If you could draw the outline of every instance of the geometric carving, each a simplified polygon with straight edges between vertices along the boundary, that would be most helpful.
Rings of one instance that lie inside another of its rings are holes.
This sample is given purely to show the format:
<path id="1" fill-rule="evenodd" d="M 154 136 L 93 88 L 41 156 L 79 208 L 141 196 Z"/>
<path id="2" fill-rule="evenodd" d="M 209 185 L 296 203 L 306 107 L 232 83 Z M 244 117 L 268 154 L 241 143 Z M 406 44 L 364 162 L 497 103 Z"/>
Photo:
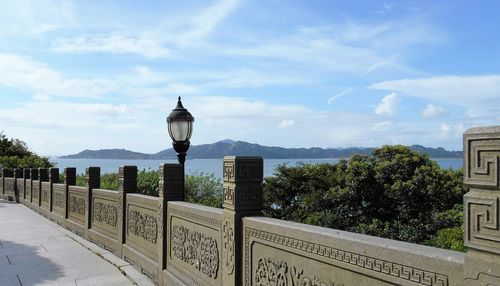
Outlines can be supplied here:
<path id="1" fill-rule="evenodd" d="M 141 238 L 154 244 L 157 242 L 158 228 L 157 218 L 153 216 L 148 214 L 144 214 L 138 211 L 134 210 L 129 210 L 127 217 L 128 221 L 127 225 L 129 225 L 127 229 L 129 233 Z"/>
<path id="2" fill-rule="evenodd" d="M 263 161 L 261 157 L 254 157 L 232 156 L 225 156 L 223 163 L 223 178 L 224 182 L 239 183 L 258 183 L 262 182 L 263 178 Z"/>
<path id="3" fill-rule="evenodd" d="M 234 263 L 235 255 L 235 244 L 233 227 L 232 227 L 235 223 L 228 218 L 225 218 L 222 230 L 223 241 L 222 242 L 223 255 L 225 259 L 225 265 L 227 275 L 232 275 L 235 267 Z"/>
<path id="4" fill-rule="evenodd" d="M 246 278 L 245 285 L 251 285 L 249 280 L 250 274 L 250 245 L 249 243 L 250 237 L 280 245 L 280 247 L 289 248 L 304 252 L 310 255 L 318 256 L 335 261 L 342 264 L 358 267 L 385 275 L 388 275 L 409 281 L 420 285 L 441 286 L 445 286 L 449 285 L 447 276 L 433 272 L 372 257 L 323 245 L 278 234 L 250 228 L 245 228 L 245 257 L 244 266 L 247 279 Z"/>
<path id="5" fill-rule="evenodd" d="M 494 192 L 487 192 L 474 189 L 464 196 L 465 208 L 465 245 L 469 247 L 500 254 L 500 193 Z"/>
<path id="6" fill-rule="evenodd" d="M 500 151 L 500 133 L 489 133 L 487 134 L 475 132 L 475 128 L 464 134 L 464 183 L 472 187 L 477 187 L 498 190 L 500 189 L 499 173 Z M 483 131 L 485 129 L 479 129 Z"/>
<path id="7" fill-rule="evenodd" d="M 318 286 L 343 286 L 343 284 L 338 284 L 331 281 L 325 282 L 316 277 L 311 275 L 307 276 L 303 275 L 304 270 L 298 270 L 295 266 L 289 267 L 286 261 L 279 261 L 269 258 L 259 258 L 256 271 L 255 272 L 255 286 L 299 286 L 303 285 Z"/>
<path id="8" fill-rule="evenodd" d="M 100 202 L 94 202 L 93 206 L 92 217 L 93 221 L 102 222 L 111 226 L 115 227 L 117 224 L 117 216 L 118 214 L 117 207 L 113 205 L 107 204 Z"/>
<path id="9" fill-rule="evenodd" d="M 216 279 L 219 266 L 219 254 L 217 246 L 217 241 L 213 238 L 197 231 L 191 230 L 181 225 L 174 225 L 172 228 L 172 252 L 173 256 L 187 263 L 192 266 L 197 270 L 211 278 Z"/>

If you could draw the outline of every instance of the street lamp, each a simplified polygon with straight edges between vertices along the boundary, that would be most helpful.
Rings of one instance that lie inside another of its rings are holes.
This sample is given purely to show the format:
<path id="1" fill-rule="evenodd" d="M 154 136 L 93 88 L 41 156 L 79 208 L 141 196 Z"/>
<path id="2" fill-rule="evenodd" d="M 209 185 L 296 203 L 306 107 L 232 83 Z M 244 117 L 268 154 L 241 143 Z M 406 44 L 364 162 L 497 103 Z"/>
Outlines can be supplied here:
<path id="1" fill-rule="evenodd" d="M 187 150 L 189 149 L 190 143 L 189 139 L 191 138 L 193 126 L 194 118 L 188 110 L 183 107 L 180 96 L 179 96 L 176 108 L 172 110 L 172 111 L 167 118 L 168 128 L 169 134 L 173 141 L 172 145 L 174 149 L 177 153 L 179 163 L 184 165 Z"/>

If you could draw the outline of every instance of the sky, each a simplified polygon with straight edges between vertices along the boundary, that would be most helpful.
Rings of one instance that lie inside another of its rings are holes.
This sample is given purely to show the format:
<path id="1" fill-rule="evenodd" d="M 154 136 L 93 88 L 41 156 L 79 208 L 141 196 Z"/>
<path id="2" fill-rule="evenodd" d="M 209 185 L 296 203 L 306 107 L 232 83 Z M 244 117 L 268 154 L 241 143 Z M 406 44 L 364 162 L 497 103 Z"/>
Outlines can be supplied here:
<path id="1" fill-rule="evenodd" d="M 196 145 L 231 139 L 271 146 L 296 147 L 376 147 L 386 144 L 423 145 L 461 151 L 463 132 L 473 126 L 500 125 L 500 1 L 322 1 L 266 0 L 140 1 L 0 0 L 0 132 L 25 141 L 32 150 L 42 155 L 65 155 L 88 149 L 122 148 L 151 154 L 172 146 L 167 132 L 166 117 L 175 106 L 178 95 L 195 118 L 191 144 Z"/>

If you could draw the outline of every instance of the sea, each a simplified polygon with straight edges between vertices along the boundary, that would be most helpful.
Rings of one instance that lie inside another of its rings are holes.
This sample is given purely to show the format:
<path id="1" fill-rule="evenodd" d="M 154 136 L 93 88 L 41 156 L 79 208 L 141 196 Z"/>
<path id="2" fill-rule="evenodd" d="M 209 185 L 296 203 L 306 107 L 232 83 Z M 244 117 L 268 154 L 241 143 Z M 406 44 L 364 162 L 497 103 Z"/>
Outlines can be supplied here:
<path id="1" fill-rule="evenodd" d="M 55 163 L 58 168 L 62 171 L 66 167 L 77 167 L 77 174 L 81 174 L 85 173 L 85 169 L 90 166 L 97 166 L 101 168 L 101 174 L 108 173 L 117 173 L 120 166 L 125 165 L 133 165 L 138 167 L 138 170 L 158 170 L 160 165 L 164 163 L 177 163 L 177 159 L 165 160 L 132 160 L 110 159 L 63 159 L 51 156 L 50 160 Z M 186 171 L 186 175 L 211 174 L 218 178 L 222 178 L 222 159 L 187 159 L 185 163 Z M 335 163 L 339 161 L 338 157 L 330 159 L 264 159 L 264 177 L 273 175 L 277 166 L 284 164 L 291 166 L 295 166 L 301 163 L 309 163 L 313 164 L 322 163 Z M 459 169 L 463 167 L 463 158 L 430 158 L 435 161 L 443 168 Z"/>

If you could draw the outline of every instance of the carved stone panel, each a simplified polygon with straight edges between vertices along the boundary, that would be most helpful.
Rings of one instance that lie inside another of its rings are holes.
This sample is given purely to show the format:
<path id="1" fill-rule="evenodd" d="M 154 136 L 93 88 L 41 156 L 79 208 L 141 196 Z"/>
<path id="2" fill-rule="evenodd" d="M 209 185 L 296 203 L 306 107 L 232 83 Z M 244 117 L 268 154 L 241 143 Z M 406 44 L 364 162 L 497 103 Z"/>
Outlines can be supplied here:
<path id="1" fill-rule="evenodd" d="M 74 219 L 78 221 L 83 224 L 85 223 L 86 199 L 84 194 L 76 192 L 70 191 L 68 195 L 69 196 L 68 201 L 68 216 L 72 219 Z"/>
<path id="2" fill-rule="evenodd" d="M 117 219 L 118 215 L 117 208 L 115 204 L 111 204 L 101 200 L 98 200 L 94 199 L 92 213 L 92 221 L 94 222 L 98 222 L 106 224 L 110 226 L 115 227 L 117 226 Z"/>
<path id="3" fill-rule="evenodd" d="M 223 176 L 224 182 L 241 183 L 258 183 L 262 182 L 263 176 L 263 162 L 262 158 L 258 157 L 239 157 L 225 156 L 223 163 Z"/>
<path id="4" fill-rule="evenodd" d="M 172 243 L 172 255 L 181 261 L 186 263 L 195 270 L 200 272 L 213 279 L 217 278 L 219 263 L 219 253 L 216 239 L 201 232 L 193 230 L 181 225 L 173 225 L 171 235 Z"/>
<path id="5" fill-rule="evenodd" d="M 38 203 L 39 199 L 39 182 L 37 181 L 33 181 L 32 184 L 32 201 L 36 203 Z"/>
<path id="6" fill-rule="evenodd" d="M 127 216 L 127 230 L 128 234 L 133 235 L 149 242 L 156 245 L 158 234 L 158 228 L 157 217 L 151 214 L 146 213 L 142 212 L 138 209 L 129 209 Z"/>

